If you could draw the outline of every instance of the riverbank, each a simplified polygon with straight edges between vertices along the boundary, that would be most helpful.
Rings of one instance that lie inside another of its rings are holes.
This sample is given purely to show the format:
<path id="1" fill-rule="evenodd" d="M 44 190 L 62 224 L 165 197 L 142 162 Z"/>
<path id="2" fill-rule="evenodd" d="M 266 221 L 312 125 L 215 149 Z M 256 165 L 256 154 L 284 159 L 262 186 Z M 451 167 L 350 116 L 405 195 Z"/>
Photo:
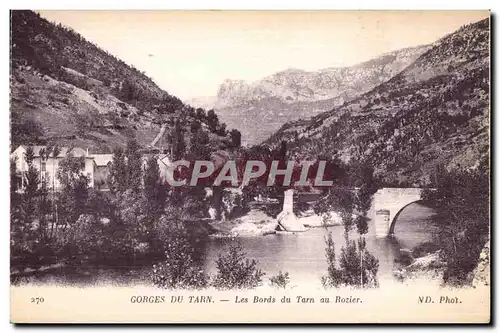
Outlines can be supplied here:
<path id="1" fill-rule="evenodd" d="M 210 236 L 214 238 L 237 237 L 255 237 L 275 234 L 279 224 L 276 219 L 255 207 L 243 216 L 232 220 L 228 220 L 214 221 L 210 222 L 210 226 L 214 231 Z M 307 228 L 316 228 L 338 226 L 342 225 L 342 220 L 339 214 L 335 212 L 329 212 L 320 216 L 311 210 L 297 214 L 296 221 Z"/>
<path id="2" fill-rule="evenodd" d="M 209 225 L 215 230 L 210 236 L 214 238 L 235 237 L 248 237 L 263 236 L 275 233 L 278 225 L 277 220 L 258 209 L 251 209 L 248 213 L 241 217 L 231 220 L 212 221 Z"/>
<path id="3" fill-rule="evenodd" d="M 443 254 L 442 250 L 437 250 L 429 253 L 429 251 L 422 253 L 423 251 L 435 248 L 437 245 L 430 242 L 425 242 L 416 247 L 412 250 L 406 249 L 400 249 L 401 258 L 397 261 L 402 264 L 402 267 L 394 271 L 394 275 L 396 279 L 402 282 L 406 282 L 410 280 L 417 280 L 440 281 L 440 285 L 444 283 L 443 279 L 447 264 L 443 258 Z M 467 279 L 463 282 L 465 286 L 469 286 L 474 288 L 481 287 L 488 287 L 490 284 L 490 242 L 488 241 L 483 248 L 479 256 L 476 268 L 469 273 Z"/>
<path id="4" fill-rule="evenodd" d="M 441 251 L 437 251 L 435 252 L 412 260 L 411 264 L 405 266 L 395 270 L 393 275 L 401 282 L 406 282 L 409 280 L 419 280 L 421 279 L 431 281 L 443 281 L 443 276 L 445 264 L 441 259 L 440 256 Z M 406 250 L 401 252 L 406 253 Z"/>

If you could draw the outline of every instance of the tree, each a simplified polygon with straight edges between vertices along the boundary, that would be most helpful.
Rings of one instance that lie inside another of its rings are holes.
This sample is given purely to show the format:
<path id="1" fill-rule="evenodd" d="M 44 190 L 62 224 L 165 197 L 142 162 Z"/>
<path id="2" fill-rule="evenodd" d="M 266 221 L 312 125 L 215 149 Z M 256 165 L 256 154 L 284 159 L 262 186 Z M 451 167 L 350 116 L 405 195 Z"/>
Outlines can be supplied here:
<path id="1" fill-rule="evenodd" d="M 242 147 L 241 146 L 241 134 L 238 130 L 234 129 L 230 131 L 231 145 L 231 147 L 236 148 Z"/>
<path id="2" fill-rule="evenodd" d="M 159 216 L 162 212 L 165 204 L 166 196 L 166 189 L 164 185 L 161 181 L 157 158 L 156 156 L 150 156 L 147 162 L 144 174 L 144 196 L 146 200 L 147 204 L 147 214 L 154 216 Z"/>
<path id="3" fill-rule="evenodd" d="M 52 234 L 49 232 L 47 215 L 51 214 L 51 208 L 52 206 L 51 201 L 48 196 L 48 189 L 47 187 L 48 179 L 42 179 L 40 187 L 38 193 L 38 200 L 37 215 L 39 220 L 39 224 L 38 228 L 39 234 L 38 236 L 40 240 L 47 243 L 51 241 Z"/>
<path id="4" fill-rule="evenodd" d="M 142 157 L 140 151 L 139 152 L 140 147 L 135 139 L 128 139 L 127 142 L 126 154 L 127 164 L 127 188 L 132 190 L 135 194 L 140 193 L 142 180 Z"/>
<path id="5" fill-rule="evenodd" d="M 225 137 L 227 135 L 226 128 L 226 124 L 224 123 L 222 123 L 218 125 L 216 130 L 215 133 L 219 136 Z"/>
<path id="6" fill-rule="evenodd" d="M 377 192 L 378 189 L 375 183 L 373 174 L 374 170 L 372 166 L 363 164 L 356 169 L 355 180 L 353 183 L 360 184 L 360 186 L 356 194 L 354 202 L 354 206 L 359 212 L 355 219 L 357 230 L 360 236 L 358 241 L 358 245 L 360 253 L 360 274 L 361 279 L 360 283 L 362 287 L 367 283 L 370 284 L 377 285 L 376 274 L 378 270 L 378 261 L 366 248 L 366 241 L 364 237 L 368 232 L 368 212 L 372 204 L 373 195 Z M 368 281 L 367 279 L 371 279 L 373 281 Z"/>
<path id="7" fill-rule="evenodd" d="M 90 181 L 89 175 L 84 174 L 85 162 L 85 157 L 76 157 L 73 155 L 72 150 L 69 150 L 64 158 L 59 163 L 59 168 L 57 172 L 57 177 L 61 187 L 58 200 L 59 204 L 61 221 L 59 223 L 67 226 L 75 223 L 80 216 L 85 212 L 88 195 L 88 188 Z"/>
<path id="8" fill-rule="evenodd" d="M 377 274 L 379 265 L 378 260 L 367 250 L 364 235 L 368 232 L 367 213 L 371 205 L 372 195 L 376 190 L 373 180 L 373 169 L 367 166 L 353 167 L 344 166 L 340 164 L 334 168 L 339 171 L 334 186 L 329 188 L 326 195 L 315 206 L 315 211 L 322 213 L 332 211 L 339 212 L 344 228 L 344 236 L 345 244 L 341 249 L 338 264 L 335 255 L 335 245 L 330 234 L 325 241 L 328 267 L 328 274 L 322 278 L 322 282 L 325 287 L 353 286 L 365 288 L 378 286 Z M 350 239 L 350 234 L 355 225 L 359 235 L 358 241 Z M 359 210 L 360 214 L 353 219 L 354 209 Z M 357 191 L 351 184 L 360 187 Z"/>
<path id="9" fill-rule="evenodd" d="M 199 127 L 192 134 L 190 141 L 190 151 L 191 159 L 196 160 L 196 159 L 201 160 L 209 160 L 210 156 L 209 137 L 208 134 Z"/>
<path id="10" fill-rule="evenodd" d="M 275 288 L 278 289 L 287 289 L 288 284 L 289 286 L 290 280 L 289 273 L 280 271 L 276 276 L 274 276 L 270 277 L 270 285 Z"/>
<path id="11" fill-rule="evenodd" d="M 183 158 L 185 154 L 186 146 L 184 139 L 184 136 L 182 128 L 179 120 L 178 118 L 175 122 L 174 130 L 172 138 L 173 154 L 172 158 L 175 160 L 179 160 Z"/>
<path id="12" fill-rule="evenodd" d="M 207 112 L 206 121 L 207 119 L 207 124 L 211 132 L 215 133 L 217 130 L 219 125 L 219 121 L 218 117 L 213 109 L 212 109 Z"/>
<path id="13" fill-rule="evenodd" d="M 192 122 L 190 128 L 192 134 L 193 132 L 193 134 L 197 132 L 197 131 L 201 129 L 201 125 L 200 121 L 196 120 Z"/>
<path id="14" fill-rule="evenodd" d="M 463 285 L 469 283 L 469 275 L 477 265 L 480 253 L 489 236 L 490 212 L 490 186 L 488 165 L 483 161 L 477 169 L 468 171 L 456 171 L 448 172 L 444 170 L 437 178 L 438 182 L 436 190 L 425 190 L 423 194 L 423 200 L 437 211 L 433 219 L 438 228 L 438 234 L 436 239 L 442 251 L 442 256 L 446 263 L 446 267 L 443 278 L 446 284 L 455 285 Z"/>
<path id="15" fill-rule="evenodd" d="M 109 178 L 108 180 L 110 185 L 110 190 L 115 193 L 120 192 L 118 193 L 123 193 L 127 188 L 127 178 L 128 176 L 127 171 L 127 167 L 124 152 L 122 148 L 116 148 L 113 153 L 113 158 L 110 169 Z"/>
<path id="16" fill-rule="evenodd" d="M 57 224 L 57 210 L 55 189 L 56 185 L 55 181 L 56 179 L 56 173 L 55 169 L 56 161 L 61 151 L 61 150 L 58 145 L 54 145 L 51 150 L 52 151 L 53 161 L 52 165 L 53 169 L 52 190 L 52 217 L 51 236 L 52 238 L 52 236 L 55 224 Z"/>
<path id="17" fill-rule="evenodd" d="M 34 152 L 32 147 L 28 147 L 25 156 L 25 160 L 28 167 L 25 177 L 25 188 L 23 198 L 23 207 L 22 211 L 23 215 L 23 219 L 26 226 L 30 225 L 32 221 L 33 214 L 35 213 L 35 199 L 38 194 L 38 190 L 40 185 L 40 178 L 39 173 L 34 164 Z"/>
<path id="18" fill-rule="evenodd" d="M 204 122 L 204 121 L 206 118 L 205 110 L 201 108 L 197 108 L 196 111 L 196 116 L 200 121 Z"/>
<path id="19" fill-rule="evenodd" d="M 130 102 L 137 100 L 139 96 L 139 92 L 137 87 L 136 87 L 134 83 L 127 80 L 125 80 L 124 82 L 123 80 L 121 87 L 120 86 L 119 97 L 120 97 L 124 100 Z"/>
<path id="20" fill-rule="evenodd" d="M 49 236 L 47 225 L 47 216 L 50 212 L 50 204 L 46 184 L 46 180 L 41 180 L 40 175 L 34 164 L 34 152 L 32 147 L 28 147 L 25 157 L 28 167 L 25 177 L 24 186 L 24 193 L 16 193 L 16 184 L 11 188 L 12 194 L 12 204 L 11 218 L 12 228 L 11 233 L 12 255 L 14 264 L 18 263 L 23 267 L 31 266 L 35 268 L 45 263 L 48 264 L 54 256 L 54 245 Z M 45 157 L 45 151 L 41 154 Z M 10 166 L 15 168 L 15 164 Z"/>
<path id="21" fill-rule="evenodd" d="M 208 277 L 200 267 L 200 263 L 195 260 L 195 250 L 190 243 L 185 229 L 181 226 L 171 223 L 174 225 L 169 225 L 170 231 L 166 236 L 164 240 L 165 244 L 165 256 L 164 261 L 159 264 L 153 266 L 152 279 L 155 286 L 168 289 L 200 289 L 208 286 Z"/>
<path id="22" fill-rule="evenodd" d="M 22 195 L 18 191 L 22 175 L 17 172 L 16 163 L 16 159 L 11 159 L 10 163 L 10 231 L 11 258 L 12 263 L 21 254 L 24 243 L 23 239 L 26 235 L 25 231 L 26 227 L 22 212 L 23 212 L 23 207 Z"/>

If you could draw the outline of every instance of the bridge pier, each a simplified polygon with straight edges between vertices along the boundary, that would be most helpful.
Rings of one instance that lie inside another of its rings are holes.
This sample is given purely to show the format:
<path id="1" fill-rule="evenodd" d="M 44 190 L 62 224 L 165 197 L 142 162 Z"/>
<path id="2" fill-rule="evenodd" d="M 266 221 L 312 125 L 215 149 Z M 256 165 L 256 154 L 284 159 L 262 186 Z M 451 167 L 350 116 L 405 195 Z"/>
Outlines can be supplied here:
<path id="1" fill-rule="evenodd" d="M 376 235 L 378 238 L 385 237 L 389 235 L 388 231 L 390 228 L 390 210 L 386 209 L 375 210 L 375 229 Z"/>
<path id="2" fill-rule="evenodd" d="M 286 231 L 295 232 L 308 230 L 304 226 L 295 215 L 293 211 L 293 199 L 294 189 L 289 189 L 284 192 L 284 196 L 283 209 L 281 213 L 277 217 L 277 221 L 280 226 Z"/>

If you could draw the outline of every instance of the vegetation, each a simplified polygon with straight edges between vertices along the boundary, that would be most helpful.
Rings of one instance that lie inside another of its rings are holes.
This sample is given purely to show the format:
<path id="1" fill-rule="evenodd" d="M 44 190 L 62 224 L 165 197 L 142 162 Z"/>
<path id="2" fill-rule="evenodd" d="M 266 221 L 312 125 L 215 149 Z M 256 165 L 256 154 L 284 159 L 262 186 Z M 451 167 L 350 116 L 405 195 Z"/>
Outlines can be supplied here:
<path id="1" fill-rule="evenodd" d="M 489 238 L 490 218 L 490 188 L 488 164 L 481 164 L 476 170 L 448 172 L 441 168 L 437 176 L 438 182 L 436 190 L 427 190 L 424 194 L 424 198 L 428 204 L 436 209 L 437 214 L 432 217 L 439 230 L 436 241 L 441 250 L 441 255 L 446 264 L 443 278 L 445 283 L 451 285 L 465 285 L 471 283 L 471 272 L 476 268 L 481 251 Z"/>
<path id="2" fill-rule="evenodd" d="M 330 232 L 326 238 L 326 257 L 328 265 L 327 275 L 321 278 L 322 283 L 325 288 L 348 286 L 364 288 L 377 287 L 379 282 L 377 276 L 379 264 L 378 259 L 366 249 L 366 243 L 365 236 L 368 231 L 367 214 L 371 204 L 372 196 L 377 190 L 373 177 L 373 168 L 367 167 L 342 165 L 341 161 L 336 161 L 336 175 L 335 186 L 328 189 L 322 199 L 318 201 L 314 207 L 315 211 L 319 213 L 330 211 L 340 212 L 344 229 L 344 234 L 345 245 L 341 248 L 340 257 L 336 257 L 335 246 Z M 355 226 L 359 237 L 357 241 L 351 239 L 351 231 Z M 353 186 L 359 186 L 358 191 L 353 191 Z M 353 214 L 355 210 L 359 213 L 353 219 Z"/>
<path id="3" fill-rule="evenodd" d="M 152 155 L 143 163 L 135 139 L 130 139 L 126 150 L 116 149 L 110 171 L 110 192 L 97 191 L 90 187 L 89 177 L 84 172 L 85 162 L 83 158 L 75 157 L 71 150 L 59 163 L 57 177 L 60 187 L 57 192 L 48 190 L 49 179 L 42 179 L 34 163 L 34 151 L 29 146 L 25 157 L 28 165 L 23 191 L 19 191 L 20 176 L 15 167 L 15 161 L 11 161 L 11 228 L 12 268 L 22 271 L 28 268 L 39 268 L 44 265 L 61 264 L 72 266 L 90 265 L 107 267 L 128 265 L 153 266 L 151 279 L 154 285 L 163 288 L 204 288 L 210 285 L 220 289 L 241 288 L 254 288 L 261 284 L 263 274 L 257 267 L 257 262 L 248 260 L 239 245 L 231 245 L 221 253 L 216 262 L 218 273 L 211 279 L 202 269 L 203 255 L 195 244 L 207 234 L 199 225 L 193 226 L 192 220 L 205 213 L 207 207 L 199 204 L 205 199 L 195 186 L 184 193 L 178 194 L 161 181 L 156 157 Z M 46 156 L 53 154 L 59 156 L 58 147 L 40 153 Z"/>
<path id="4" fill-rule="evenodd" d="M 196 110 L 161 89 L 143 73 L 97 47 L 69 28 L 51 23 L 31 11 L 11 11 L 12 60 L 11 65 L 11 112 L 12 144 L 45 144 L 55 142 L 69 146 L 75 138 L 98 151 L 113 148 L 114 154 L 109 178 L 110 192 L 100 192 L 92 188 L 82 159 L 69 155 L 60 161 L 57 180 L 61 185 L 58 191 L 54 190 L 55 180 L 42 177 L 33 163 L 33 151 L 29 148 L 27 156 L 30 166 L 24 175 L 19 174 L 11 162 L 11 218 L 12 268 L 20 270 L 53 264 L 106 266 L 135 265 L 149 265 L 169 257 L 166 252 L 167 239 L 172 235 L 164 231 L 179 223 L 184 226 L 208 213 L 203 188 L 190 189 L 187 193 L 175 191 L 161 181 L 156 157 L 152 155 L 144 162 L 144 145 L 151 143 L 147 131 L 157 132 L 152 123 L 166 127 L 166 143 L 159 148 L 171 147 L 174 157 L 185 158 L 190 152 L 194 156 L 210 158 L 210 154 L 219 149 L 238 148 L 241 135 L 234 129 L 230 135 L 213 110 Z M 207 230 L 188 231 L 192 238 Z M 195 136 L 186 130 L 198 124 Z M 23 177 L 24 189 L 20 191 L 19 186 Z M 49 149 L 44 155 L 49 156 L 53 150 Z"/>
<path id="5" fill-rule="evenodd" d="M 466 26 L 452 34 L 444 37 L 433 47 L 395 77 L 361 96 L 340 106 L 306 120 L 300 120 L 285 124 L 264 143 L 277 148 L 282 140 L 287 140 L 291 155 L 299 155 L 305 159 L 322 155 L 331 156 L 338 152 L 342 159 L 371 164 L 377 177 L 386 184 L 406 186 L 432 186 L 435 166 L 443 162 L 449 167 L 466 169 L 473 166 L 479 160 L 487 160 L 489 143 L 489 51 L 489 23 L 487 19 Z M 430 75 L 420 75 L 424 72 Z"/>
<path id="6" fill-rule="evenodd" d="M 78 139 L 101 148 L 103 138 L 118 136 L 123 140 L 115 142 L 109 180 L 110 192 L 100 192 L 91 187 L 89 177 L 85 172 L 85 159 L 73 156 L 71 150 L 60 162 L 55 180 L 40 175 L 32 147 L 26 153 L 27 170 L 21 175 L 11 160 L 11 268 L 20 271 L 55 264 L 77 267 L 153 266 L 151 277 L 153 284 L 162 288 L 204 288 L 210 286 L 220 289 L 254 288 L 262 284 L 263 274 L 255 260 L 249 260 L 239 244 L 226 247 L 216 260 L 217 274 L 211 277 L 202 270 L 203 256 L 196 245 L 210 232 L 202 220 L 207 217 L 210 200 L 217 202 L 224 200 L 223 186 L 213 188 L 213 199 L 207 198 L 204 186 L 172 188 L 161 180 L 156 154 L 145 155 L 143 147 L 151 142 L 150 133 L 153 124 L 164 127 L 168 144 L 160 146 L 175 159 L 211 159 L 215 151 L 222 150 L 243 160 L 280 161 L 280 168 L 287 159 L 307 159 L 311 157 L 327 160 L 336 186 L 323 190 L 322 198 L 313 207 L 317 214 L 337 210 L 342 216 L 345 244 L 337 255 L 331 235 L 326 236 L 327 273 L 322 280 L 324 287 L 352 286 L 363 288 L 378 286 L 378 260 L 366 249 L 367 215 L 373 193 L 381 183 L 405 186 L 413 184 L 438 188 L 426 191 L 424 198 L 438 210 L 434 220 L 439 227 L 437 244 L 446 263 L 445 283 L 455 285 L 467 284 L 489 233 L 488 109 L 489 105 L 488 30 L 485 21 L 467 26 L 448 36 L 412 65 L 391 80 L 343 106 L 309 119 L 286 124 L 262 146 L 241 149 L 241 132 L 227 129 L 213 110 L 194 109 L 159 88 L 150 78 L 89 42 L 71 29 L 50 23 L 32 11 L 12 11 L 11 116 L 12 143 L 35 145 L 53 141 Z M 284 188 L 279 181 L 275 187 L 248 186 L 243 189 L 242 212 L 247 201 L 259 194 L 281 198 L 269 211 L 275 217 L 281 207 Z M 61 139 L 54 135 L 54 119 L 64 126 L 69 118 L 75 127 Z M 269 280 L 273 287 L 286 288 L 290 281 L 288 273 L 280 273 Z M 40 152 L 42 161 L 60 154 L 57 146 Z M 453 172 L 435 171 L 440 159 Z M 420 77 L 428 64 L 436 76 Z M 101 103 L 107 106 L 104 115 L 93 107 Z M 265 173 L 253 186 L 269 176 Z M 216 211 L 219 218 L 222 210 L 219 204 Z M 61 188 L 54 190 L 56 179 Z M 111 104 L 119 110 L 107 110 Z"/>
<path id="7" fill-rule="evenodd" d="M 270 277 L 270 285 L 275 288 L 280 289 L 285 289 L 289 286 L 290 282 L 290 277 L 288 272 L 283 272 L 279 271 L 279 273 L 275 276 Z"/>
<path id="8" fill-rule="evenodd" d="M 159 150 L 165 149 L 168 139 L 173 140 L 176 155 L 183 151 L 190 139 L 188 129 L 192 123 L 199 122 L 201 131 L 209 135 L 209 146 L 211 150 L 239 147 L 237 130 L 232 130 L 230 135 L 224 123 L 220 122 L 214 110 L 197 110 L 161 89 L 141 71 L 127 64 L 88 41 L 72 29 L 49 22 L 33 11 L 11 10 L 11 110 L 12 144 L 16 147 L 20 144 L 46 144 L 53 141 L 68 146 L 76 139 L 102 152 L 109 152 L 116 147 L 125 145 L 129 134 L 135 136 L 140 146 L 147 146 L 163 125 L 167 128 L 165 138 L 158 146 Z"/>
<path id="9" fill-rule="evenodd" d="M 167 241 L 164 260 L 158 264 L 153 266 L 152 279 L 154 285 L 161 288 L 174 289 L 183 289 L 187 288 L 192 289 L 201 289 L 207 287 L 210 278 L 204 273 L 200 263 L 195 261 L 193 248 L 190 244 L 186 234 L 182 230 L 178 230 L 169 235 L 165 241 Z"/>
<path id="10" fill-rule="evenodd" d="M 250 289 L 255 288 L 262 284 L 262 277 L 266 274 L 257 268 L 257 261 L 246 259 L 246 256 L 240 244 L 232 244 L 216 259 L 216 264 L 218 272 L 213 281 L 213 286 L 219 289 Z"/>

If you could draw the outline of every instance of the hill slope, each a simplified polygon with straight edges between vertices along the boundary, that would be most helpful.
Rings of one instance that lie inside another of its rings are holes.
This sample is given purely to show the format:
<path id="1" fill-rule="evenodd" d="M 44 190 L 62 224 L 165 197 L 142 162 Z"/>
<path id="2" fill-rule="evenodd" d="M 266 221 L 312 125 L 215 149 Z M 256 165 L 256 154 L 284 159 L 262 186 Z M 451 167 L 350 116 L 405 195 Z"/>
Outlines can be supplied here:
<path id="1" fill-rule="evenodd" d="M 481 162 L 487 161 L 489 152 L 489 74 L 490 70 L 489 41 L 489 19 L 465 26 L 438 41 L 412 64 L 396 76 L 353 101 L 308 120 L 287 123 L 266 141 L 269 145 L 276 145 L 282 140 L 288 141 L 290 149 L 296 154 L 301 154 L 305 157 L 330 156 L 337 154 L 344 160 L 363 161 L 373 165 L 379 177 L 389 183 L 426 185 L 430 183 L 437 165 L 444 165 L 448 168 L 474 168 Z"/>
<path id="2" fill-rule="evenodd" d="M 128 137 L 135 136 L 141 146 L 149 146 L 164 124 L 166 135 L 155 142 L 158 149 L 168 149 L 169 136 L 173 134 L 175 122 L 179 122 L 187 143 L 190 139 L 191 128 L 198 126 L 209 135 L 213 148 L 224 147 L 230 141 L 224 124 L 219 123 L 216 116 L 208 117 L 204 110 L 195 110 L 161 89 L 143 73 L 97 47 L 72 30 L 48 21 L 31 11 L 11 11 L 11 18 L 11 145 L 53 142 L 62 145 L 74 145 L 90 149 L 94 152 L 109 152 L 113 147 L 124 145 Z"/>
<path id="3" fill-rule="evenodd" d="M 431 46 L 426 45 L 417 47 L 403 49 L 387 53 L 371 60 L 350 67 L 330 68 L 312 72 L 296 69 L 290 69 L 276 73 L 250 84 L 244 81 L 236 80 L 225 80 L 221 85 L 215 98 L 196 99 L 189 102 L 193 105 L 214 107 L 223 120 L 231 126 L 241 128 L 245 143 L 258 143 L 266 138 L 286 122 L 312 116 L 331 109 L 355 98 L 391 78 L 410 64 Z"/>

